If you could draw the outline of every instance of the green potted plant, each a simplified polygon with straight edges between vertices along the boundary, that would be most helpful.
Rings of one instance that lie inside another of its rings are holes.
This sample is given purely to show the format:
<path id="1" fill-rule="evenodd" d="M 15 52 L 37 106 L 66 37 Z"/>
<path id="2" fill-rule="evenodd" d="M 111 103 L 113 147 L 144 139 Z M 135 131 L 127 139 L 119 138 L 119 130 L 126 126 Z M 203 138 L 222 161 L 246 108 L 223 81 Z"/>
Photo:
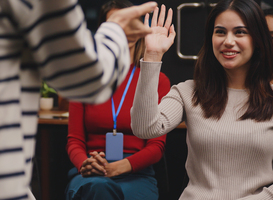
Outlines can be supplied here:
<path id="1" fill-rule="evenodd" d="M 41 87 L 41 92 L 40 105 L 40 109 L 45 110 L 50 110 L 53 108 L 54 98 L 50 95 L 54 94 L 57 94 L 57 92 L 52 88 L 48 86 L 46 82 L 43 81 Z"/>

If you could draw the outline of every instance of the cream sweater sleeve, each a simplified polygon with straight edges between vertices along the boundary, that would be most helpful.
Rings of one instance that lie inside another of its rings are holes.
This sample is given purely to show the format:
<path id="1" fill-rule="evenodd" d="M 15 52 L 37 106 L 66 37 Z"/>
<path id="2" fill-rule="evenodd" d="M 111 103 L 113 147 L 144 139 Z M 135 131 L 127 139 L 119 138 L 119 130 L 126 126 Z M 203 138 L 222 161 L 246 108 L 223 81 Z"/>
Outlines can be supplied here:
<path id="1" fill-rule="evenodd" d="M 133 132 L 137 137 L 145 139 L 158 137 L 167 133 L 176 127 L 181 121 L 183 113 L 183 105 L 182 100 L 178 92 L 174 86 L 169 93 L 165 97 L 164 96 L 159 106 L 158 103 L 158 98 L 157 89 L 160 70 L 161 66 L 161 62 L 148 62 L 140 61 L 141 70 L 140 75 L 137 86 L 135 97 L 131 111 L 131 125 Z"/>

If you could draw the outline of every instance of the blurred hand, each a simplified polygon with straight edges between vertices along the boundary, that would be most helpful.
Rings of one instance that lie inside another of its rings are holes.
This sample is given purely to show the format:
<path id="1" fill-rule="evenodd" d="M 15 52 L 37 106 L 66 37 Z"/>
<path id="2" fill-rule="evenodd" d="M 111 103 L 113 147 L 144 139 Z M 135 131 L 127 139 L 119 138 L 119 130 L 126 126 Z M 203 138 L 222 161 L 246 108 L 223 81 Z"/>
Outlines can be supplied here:
<path id="1" fill-rule="evenodd" d="M 112 22 L 114 22 L 120 25 L 123 30 L 124 30 L 127 37 L 128 38 L 136 38 L 133 40 L 138 40 L 138 38 L 143 37 L 152 32 L 151 28 L 149 26 L 145 26 L 139 19 L 139 18 L 147 13 L 149 13 L 154 10 L 158 3 L 154 2 L 148 2 L 138 6 L 134 6 L 127 8 L 121 9 L 110 16 L 107 21 Z"/>
<path id="2" fill-rule="evenodd" d="M 168 12 L 166 21 L 165 22 L 165 17 L 166 9 L 165 5 L 161 5 L 161 11 L 159 16 L 158 18 L 159 9 L 160 8 L 156 7 L 153 13 L 152 21 L 151 23 L 152 33 L 147 35 L 145 38 L 145 42 L 146 46 L 144 57 L 144 61 L 161 61 L 162 58 L 165 52 L 170 48 L 174 41 L 175 36 L 176 34 L 174 29 L 174 25 L 170 25 L 172 24 L 172 19 L 173 13 L 172 9 L 169 9 Z M 144 22 L 145 26 L 149 27 L 149 14 L 146 14 Z"/>
<path id="3" fill-rule="evenodd" d="M 83 177 L 94 176 L 106 176 L 107 174 L 106 175 L 105 165 L 109 164 L 108 163 L 106 159 L 104 158 L 106 153 L 102 152 L 99 153 L 95 151 L 94 152 L 90 152 L 91 157 L 86 159 L 83 163 L 81 168 L 80 171 L 80 172 Z"/>

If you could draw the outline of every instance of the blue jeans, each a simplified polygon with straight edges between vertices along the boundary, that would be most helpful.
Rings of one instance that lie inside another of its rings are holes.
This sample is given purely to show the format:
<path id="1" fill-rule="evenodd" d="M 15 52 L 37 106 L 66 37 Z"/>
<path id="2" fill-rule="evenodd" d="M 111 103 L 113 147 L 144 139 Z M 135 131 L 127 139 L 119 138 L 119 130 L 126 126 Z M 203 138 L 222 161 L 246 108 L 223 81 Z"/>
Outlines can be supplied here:
<path id="1" fill-rule="evenodd" d="M 79 174 L 78 174 L 72 178 L 67 187 L 65 192 L 66 200 L 129 200 L 158 200 L 158 193 L 157 182 L 154 176 L 154 171 L 152 165 L 136 173 L 124 174 L 110 178 L 101 176 L 83 177 Z M 77 168 L 72 168 L 71 171 L 77 172 Z"/>

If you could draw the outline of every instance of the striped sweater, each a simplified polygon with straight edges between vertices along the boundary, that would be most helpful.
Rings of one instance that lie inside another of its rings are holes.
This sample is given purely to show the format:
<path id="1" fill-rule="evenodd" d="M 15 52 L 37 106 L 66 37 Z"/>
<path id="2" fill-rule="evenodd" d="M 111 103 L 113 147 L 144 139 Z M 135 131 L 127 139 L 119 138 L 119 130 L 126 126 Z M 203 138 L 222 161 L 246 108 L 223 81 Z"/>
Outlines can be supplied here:
<path id="1" fill-rule="evenodd" d="M 272 167 L 273 153 L 273 119 L 262 122 L 256 122 L 252 120 L 237 120 L 244 112 L 242 105 L 248 100 L 248 94 L 246 90 L 234 89 L 228 89 L 228 100 L 227 105 L 222 117 L 218 120 L 203 117 L 201 106 L 193 106 L 192 99 L 194 84 L 192 80 L 186 81 L 172 87 L 170 91 L 162 100 L 159 107 L 157 103 L 157 88 L 158 76 L 161 64 L 157 63 L 141 62 L 141 71 L 134 101 L 131 111 L 131 126 L 134 134 L 144 139 L 156 137 L 168 133 L 183 121 L 185 121 L 187 128 L 187 139 L 188 155 L 186 163 L 186 169 L 189 177 L 189 181 L 188 185 L 183 192 L 180 199 L 184 200 L 273 200 L 273 171 Z"/>
<path id="2" fill-rule="evenodd" d="M 29 199 L 28 188 L 31 180 L 32 166 L 32 158 L 34 153 L 35 139 L 37 124 L 37 114 L 39 107 L 40 87 L 42 79 L 57 90 L 61 96 L 77 101 L 92 103 L 100 103 L 106 101 L 125 77 L 129 67 L 129 51 L 126 37 L 122 29 L 115 23 L 106 22 L 100 27 L 94 36 L 87 30 L 83 13 L 76 0 L 0 0 L 0 200 L 7 199 Z"/>

